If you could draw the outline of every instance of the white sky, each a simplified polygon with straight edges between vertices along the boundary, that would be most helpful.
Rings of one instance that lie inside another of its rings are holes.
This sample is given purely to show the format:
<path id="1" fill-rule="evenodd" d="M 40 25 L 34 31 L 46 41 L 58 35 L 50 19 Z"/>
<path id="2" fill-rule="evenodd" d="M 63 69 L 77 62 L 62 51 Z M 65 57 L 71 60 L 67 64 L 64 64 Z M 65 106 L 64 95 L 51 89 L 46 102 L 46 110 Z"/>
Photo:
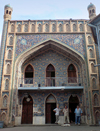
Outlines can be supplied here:
<path id="1" fill-rule="evenodd" d="M 10 4 L 13 8 L 12 16 L 12 20 L 25 20 L 32 19 L 30 20 L 47 19 L 71 19 L 69 18 L 76 19 L 88 19 L 88 14 L 87 7 L 90 3 L 91 1 L 96 7 L 96 14 L 98 15 L 100 12 L 100 0 L 47 0 L 49 1 L 45 0 L 0 0 L 0 44 L 1 42 L 1 38 L 3 27 L 3 23 L 4 7 L 6 4 Z"/>

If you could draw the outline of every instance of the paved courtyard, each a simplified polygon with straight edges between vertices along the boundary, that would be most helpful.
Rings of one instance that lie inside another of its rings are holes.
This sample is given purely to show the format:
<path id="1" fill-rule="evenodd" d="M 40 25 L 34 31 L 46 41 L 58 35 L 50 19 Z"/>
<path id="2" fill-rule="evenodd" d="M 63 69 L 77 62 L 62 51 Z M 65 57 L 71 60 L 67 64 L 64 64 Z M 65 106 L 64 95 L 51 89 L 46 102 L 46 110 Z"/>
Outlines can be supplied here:
<path id="1" fill-rule="evenodd" d="M 68 127 L 56 126 L 22 126 L 24 127 L 20 127 L 6 128 L 0 129 L 0 131 L 100 131 L 100 126 L 72 126 Z"/>

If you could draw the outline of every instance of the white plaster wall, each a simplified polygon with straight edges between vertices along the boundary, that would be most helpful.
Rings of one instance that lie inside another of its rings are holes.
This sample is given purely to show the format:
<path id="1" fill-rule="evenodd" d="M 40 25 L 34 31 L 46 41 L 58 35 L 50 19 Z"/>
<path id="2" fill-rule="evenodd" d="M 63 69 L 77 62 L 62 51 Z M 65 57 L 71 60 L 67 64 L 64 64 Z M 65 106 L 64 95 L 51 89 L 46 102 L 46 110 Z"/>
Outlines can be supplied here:
<path id="1" fill-rule="evenodd" d="M 33 125 L 44 125 L 45 123 L 45 116 L 34 116 L 33 119 Z"/>
<path id="2" fill-rule="evenodd" d="M 21 117 L 15 117 L 15 125 L 20 125 L 21 123 Z"/>

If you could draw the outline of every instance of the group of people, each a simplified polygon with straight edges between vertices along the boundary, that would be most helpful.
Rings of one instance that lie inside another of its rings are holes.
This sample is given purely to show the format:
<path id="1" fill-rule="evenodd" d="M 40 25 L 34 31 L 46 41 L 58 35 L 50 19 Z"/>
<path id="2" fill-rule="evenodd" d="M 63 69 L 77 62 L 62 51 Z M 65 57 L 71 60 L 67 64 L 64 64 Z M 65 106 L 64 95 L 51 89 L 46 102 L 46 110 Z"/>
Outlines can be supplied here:
<path id="1" fill-rule="evenodd" d="M 58 123 L 59 119 L 59 115 L 60 111 L 63 111 L 64 115 L 64 124 L 68 123 L 69 124 L 70 124 L 69 117 L 69 111 L 66 105 L 65 105 L 64 109 L 60 109 L 58 104 L 57 107 L 53 110 L 55 113 L 56 118 L 56 122 L 54 123 Z M 82 111 L 80 107 L 78 106 L 80 105 L 78 105 L 74 112 L 75 114 L 75 125 L 78 125 L 76 124 L 80 125 L 80 121 L 82 113 Z"/>

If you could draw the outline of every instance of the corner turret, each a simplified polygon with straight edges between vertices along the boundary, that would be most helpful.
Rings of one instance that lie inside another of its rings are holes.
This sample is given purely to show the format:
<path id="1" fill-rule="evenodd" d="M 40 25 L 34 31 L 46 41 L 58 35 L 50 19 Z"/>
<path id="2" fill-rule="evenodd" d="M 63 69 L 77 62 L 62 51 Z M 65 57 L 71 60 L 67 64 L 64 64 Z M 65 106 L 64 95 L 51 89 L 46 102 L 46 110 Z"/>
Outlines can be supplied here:
<path id="1" fill-rule="evenodd" d="M 8 4 L 9 5 L 5 5 L 4 12 L 4 21 L 12 20 L 11 19 L 12 11 L 13 11 L 12 7 Z"/>
<path id="2" fill-rule="evenodd" d="M 90 3 L 87 8 L 87 9 L 89 13 L 89 18 L 92 19 L 95 17 L 96 17 L 96 8 L 94 4 Z"/>

